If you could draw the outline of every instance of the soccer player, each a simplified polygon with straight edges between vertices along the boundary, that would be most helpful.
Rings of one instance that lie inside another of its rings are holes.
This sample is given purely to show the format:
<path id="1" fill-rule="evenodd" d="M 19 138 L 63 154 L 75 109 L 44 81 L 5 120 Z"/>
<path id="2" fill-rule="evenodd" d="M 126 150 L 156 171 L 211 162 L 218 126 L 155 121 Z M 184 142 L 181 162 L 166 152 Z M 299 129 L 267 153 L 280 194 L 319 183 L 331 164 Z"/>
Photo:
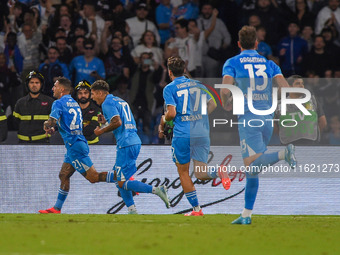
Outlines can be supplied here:
<path id="1" fill-rule="evenodd" d="M 58 129 L 64 141 L 67 152 L 65 156 L 64 162 L 60 171 L 59 176 L 61 183 L 56 204 L 51 208 L 44 210 L 39 210 L 41 214 L 54 213 L 59 214 L 66 199 L 70 188 L 70 178 L 76 170 L 85 177 L 90 183 L 102 182 L 106 181 L 107 176 L 107 172 L 98 173 L 94 167 L 89 155 L 89 148 L 86 140 L 82 132 L 82 116 L 81 109 L 76 101 L 71 96 L 72 86 L 71 81 L 64 77 L 58 77 L 53 87 L 53 96 L 59 100 L 54 101 L 49 119 L 43 123 L 46 134 L 52 134 L 56 131 L 54 128 L 58 122 Z"/>
<path id="2" fill-rule="evenodd" d="M 258 43 L 256 36 L 256 28 L 249 26 L 244 26 L 239 32 L 239 38 L 238 45 L 241 50 L 240 54 L 227 60 L 223 67 L 223 84 L 234 84 L 240 88 L 245 96 L 248 92 L 247 89 L 252 87 L 253 93 L 253 105 L 256 110 L 266 110 L 271 108 L 272 82 L 272 78 L 275 79 L 279 87 L 287 87 L 289 86 L 283 76 L 279 67 L 273 62 L 258 54 L 256 50 Z M 272 121 L 265 121 L 273 119 L 273 115 L 258 116 L 250 112 L 248 107 L 247 100 L 245 100 L 245 115 L 238 115 L 239 123 L 248 123 L 249 120 L 256 119 L 261 119 L 265 124 L 261 127 L 252 127 L 245 125 L 238 125 L 242 155 L 245 166 L 251 170 L 246 172 L 245 205 L 244 209 L 240 217 L 232 222 L 232 224 L 251 224 L 251 216 L 257 193 L 259 184 L 258 175 L 263 166 L 269 166 L 275 164 L 280 160 L 284 160 L 294 169 L 296 165 L 295 150 L 294 145 L 289 145 L 283 150 L 273 153 L 265 153 L 273 131 Z M 220 91 L 223 104 L 225 107 L 230 101 L 231 94 L 230 90 L 224 88 Z"/>
<path id="3" fill-rule="evenodd" d="M 137 172 L 136 161 L 141 148 L 141 141 L 137 134 L 136 124 L 130 109 L 128 103 L 118 97 L 116 97 L 109 93 L 109 87 L 108 83 L 102 80 L 98 80 L 91 85 L 91 97 L 96 103 L 102 107 L 103 115 L 99 115 L 99 121 L 103 124 L 108 122 L 108 124 L 101 127 L 97 127 L 94 131 L 98 137 L 104 133 L 113 131 L 117 142 L 116 162 L 113 168 L 114 172 L 109 172 L 108 177 L 111 181 L 115 182 L 127 207 L 134 207 L 134 203 L 132 195 L 132 191 L 140 193 L 152 193 L 158 195 L 164 202 L 167 208 L 170 208 L 170 203 L 167 193 L 167 189 L 165 185 L 154 187 L 145 183 L 135 180 L 128 180 Z"/>
<path id="4" fill-rule="evenodd" d="M 189 202 L 194 210 L 184 216 L 203 216 L 202 208 L 200 208 L 194 185 L 189 174 L 189 167 L 191 159 L 193 159 L 196 178 L 203 180 L 212 179 L 219 177 L 222 179 L 222 183 L 225 189 L 229 189 L 230 185 L 230 180 L 226 172 L 218 172 L 217 169 L 211 169 L 207 167 L 208 155 L 210 150 L 209 123 L 208 114 L 212 112 L 216 107 L 211 97 L 207 94 L 205 86 L 199 82 L 188 78 L 184 76 L 185 68 L 185 62 L 179 57 L 170 57 L 168 60 L 168 73 L 172 82 L 167 85 L 163 91 L 163 95 L 166 106 L 166 111 L 161 123 L 168 121 L 174 120 L 173 138 L 171 147 L 173 160 L 176 164 L 183 190 Z M 206 98 L 203 102 L 207 102 L 205 106 L 202 104 L 202 98 Z M 164 132 L 160 124 L 160 133 Z"/>

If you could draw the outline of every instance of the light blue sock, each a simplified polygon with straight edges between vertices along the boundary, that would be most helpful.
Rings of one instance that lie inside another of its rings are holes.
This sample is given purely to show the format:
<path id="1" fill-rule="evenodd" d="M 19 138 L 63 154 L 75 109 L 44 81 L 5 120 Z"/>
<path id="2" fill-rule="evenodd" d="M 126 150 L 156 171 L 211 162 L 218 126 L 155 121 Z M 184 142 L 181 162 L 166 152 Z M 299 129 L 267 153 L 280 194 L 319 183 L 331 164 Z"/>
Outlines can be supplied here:
<path id="1" fill-rule="evenodd" d="M 258 175 L 254 176 L 252 176 L 247 173 L 246 172 L 246 177 L 245 196 L 245 208 L 249 210 L 253 210 L 253 208 L 256 198 L 258 190 L 259 184 L 259 180 Z"/>
<path id="2" fill-rule="evenodd" d="M 124 182 L 123 188 L 126 190 L 133 191 L 141 193 L 152 193 L 153 186 L 152 188 L 152 186 L 142 182 L 134 180 L 133 181 L 129 180 Z"/>
<path id="3" fill-rule="evenodd" d="M 218 171 L 217 171 L 218 169 L 214 167 L 208 168 L 207 166 L 207 175 L 212 179 L 218 178 Z"/>
<path id="4" fill-rule="evenodd" d="M 192 207 L 197 207 L 199 205 L 197 196 L 196 191 L 195 189 L 194 191 L 186 193 L 185 194 L 188 200 Z"/>
<path id="5" fill-rule="evenodd" d="M 114 179 L 114 172 L 109 172 L 107 173 L 106 182 L 109 183 L 114 183 L 115 182 Z"/>
<path id="6" fill-rule="evenodd" d="M 113 182 L 117 185 L 116 186 L 120 192 L 122 198 L 126 206 L 129 207 L 132 205 L 134 205 L 134 201 L 133 198 L 132 191 L 125 190 L 122 188 L 120 188 L 117 181 L 115 181 Z"/>
<path id="7" fill-rule="evenodd" d="M 265 166 L 270 166 L 278 162 L 279 160 L 279 153 L 277 152 L 273 153 L 271 153 L 263 154 L 250 164 L 250 169 L 253 169 L 253 172 L 258 174 L 259 173 L 262 171 L 262 167 Z"/>
<path id="8" fill-rule="evenodd" d="M 55 209 L 57 210 L 61 210 L 62 206 L 66 199 L 68 194 L 68 191 L 65 191 L 61 189 L 58 190 L 58 195 L 56 203 L 54 206 Z"/>

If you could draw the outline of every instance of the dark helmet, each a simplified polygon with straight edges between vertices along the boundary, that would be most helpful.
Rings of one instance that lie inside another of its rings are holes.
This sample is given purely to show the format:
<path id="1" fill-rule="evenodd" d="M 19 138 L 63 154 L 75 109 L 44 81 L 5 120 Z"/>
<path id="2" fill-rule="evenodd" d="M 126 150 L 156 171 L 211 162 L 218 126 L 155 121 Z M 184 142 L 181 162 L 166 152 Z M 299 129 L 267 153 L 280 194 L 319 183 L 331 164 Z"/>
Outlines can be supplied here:
<path id="1" fill-rule="evenodd" d="M 40 93 L 43 89 L 44 85 L 44 80 L 45 80 L 43 75 L 39 72 L 32 70 L 34 71 L 28 72 L 30 73 L 26 76 L 26 80 L 25 82 L 27 90 L 30 91 L 28 85 L 31 79 L 33 78 L 37 78 L 39 79 L 41 83 L 41 87 L 39 91 L 36 94 Z"/>
<path id="2" fill-rule="evenodd" d="M 87 99 L 78 99 L 77 95 L 78 91 L 80 91 L 82 89 L 87 89 L 90 93 L 91 91 L 91 85 L 87 80 L 83 80 L 78 83 L 78 84 L 75 88 L 76 98 L 77 96 L 76 100 L 79 102 L 84 104 L 90 101 L 90 97 Z"/>

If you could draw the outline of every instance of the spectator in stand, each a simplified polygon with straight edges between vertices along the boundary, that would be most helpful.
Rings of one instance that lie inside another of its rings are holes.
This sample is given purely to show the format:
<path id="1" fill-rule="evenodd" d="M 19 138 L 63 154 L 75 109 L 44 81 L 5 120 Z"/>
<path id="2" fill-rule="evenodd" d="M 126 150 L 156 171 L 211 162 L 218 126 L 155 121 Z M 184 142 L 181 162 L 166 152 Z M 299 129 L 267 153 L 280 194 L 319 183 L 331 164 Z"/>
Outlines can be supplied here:
<path id="1" fill-rule="evenodd" d="M 293 21 L 289 23 L 288 30 L 288 37 L 283 38 L 279 43 L 277 47 L 278 52 L 281 66 L 281 69 L 284 76 L 289 76 L 295 74 L 302 74 L 301 64 L 305 55 L 307 54 L 308 50 L 308 45 L 306 41 L 299 36 L 299 25 Z"/>
<path id="2" fill-rule="evenodd" d="M 18 44 L 20 49 L 22 49 L 22 52 L 23 57 L 24 55 L 22 76 L 25 77 L 30 70 L 35 69 L 37 69 L 40 63 L 39 56 L 39 45 L 42 39 L 42 34 L 40 29 L 39 27 L 36 31 L 31 25 L 25 23 L 22 27 L 22 34 L 18 33 Z"/>
<path id="3" fill-rule="evenodd" d="M 72 53 L 73 51 L 72 58 L 73 58 L 77 56 L 83 55 L 85 52 L 84 46 L 83 46 L 85 39 L 85 37 L 83 36 L 77 36 L 75 39 L 75 40 L 73 44 L 73 49 Z"/>
<path id="4" fill-rule="evenodd" d="M 301 38 L 302 38 L 307 41 L 308 47 L 308 52 L 310 52 L 312 48 L 313 44 L 313 38 L 314 32 L 313 27 L 309 26 L 304 26 L 306 27 L 303 27 L 301 34 Z"/>
<path id="5" fill-rule="evenodd" d="M 34 5 L 30 8 L 34 8 L 38 10 L 39 15 L 42 20 L 42 23 L 47 25 L 49 16 L 55 12 L 55 10 L 52 6 L 51 0 L 39 0 L 39 3 L 35 5 Z"/>
<path id="6" fill-rule="evenodd" d="M 301 31 L 303 27 L 308 26 L 314 27 L 315 21 L 315 15 L 311 12 L 309 10 L 308 3 L 307 5 L 307 0 L 295 0 L 295 11 L 291 13 L 290 18 L 290 20 L 292 20 L 296 21 Z"/>
<path id="7" fill-rule="evenodd" d="M 179 56 L 183 59 L 186 64 L 186 69 L 189 73 L 194 74 L 196 66 L 195 59 L 196 47 L 196 43 L 193 38 L 189 36 L 188 29 L 188 21 L 183 19 L 175 21 L 175 26 L 176 36 L 175 38 L 171 38 L 166 42 L 165 47 L 165 60 L 172 56 Z"/>
<path id="8" fill-rule="evenodd" d="M 273 60 L 274 57 L 273 56 L 271 47 L 265 42 L 266 32 L 266 31 L 265 27 L 261 26 L 257 26 L 256 29 L 258 43 L 257 52 L 261 55 L 265 57 L 270 60 Z"/>
<path id="9" fill-rule="evenodd" d="M 173 17 L 176 19 L 174 20 L 184 19 L 188 19 L 186 20 L 193 19 L 197 19 L 199 14 L 199 9 L 198 7 L 193 1 L 189 0 L 182 0 L 182 4 L 174 9 L 174 12 Z"/>
<path id="10" fill-rule="evenodd" d="M 104 55 L 104 63 L 106 75 L 107 79 L 106 79 L 110 87 L 110 93 L 117 88 L 116 80 L 123 76 L 129 78 L 133 68 L 133 60 L 131 56 L 128 51 L 123 51 L 123 41 L 117 37 L 113 37 L 109 48 L 106 42 L 101 41 L 101 46 L 102 52 Z"/>
<path id="11" fill-rule="evenodd" d="M 231 37 L 229 32 L 225 25 L 221 20 L 217 18 L 215 27 L 208 38 L 205 41 L 203 48 L 203 57 L 202 61 L 203 65 L 204 77 L 217 77 L 221 76 L 220 61 L 225 61 L 225 59 L 216 59 L 216 56 L 210 55 L 208 50 L 212 48 L 216 50 L 223 49 L 225 52 L 230 45 L 231 41 Z M 200 30 L 203 31 L 207 30 L 211 25 L 212 22 L 215 17 L 213 17 L 213 8 L 212 4 L 208 3 L 203 3 L 201 10 L 201 15 L 197 22 Z"/>
<path id="12" fill-rule="evenodd" d="M 127 23 L 124 21 L 132 16 L 126 9 L 124 9 L 122 2 L 119 0 L 114 0 L 109 2 L 110 8 L 112 11 L 114 18 L 114 20 L 115 28 L 119 30 L 124 30 Z"/>
<path id="13" fill-rule="evenodd" d="M 60 62 L 58 58 L 59 58 L 59 52 L 58 48 L 52 46 L 48 50 L 47 56 L 48 56 L 47 60 L 39 66 L 39 72 L 44 76 L 45 80 L 44 88 L 43 89 L 43 93 L 48 96 L 53 97 L 53 93 L 52 88 L 53 87 L 55 82 L 58 77 L 63 77 L 63 76 L 69 79 L 70 78 L 68 68 L 66 64 Z"/>
<path id="14" fill-rule="evenodd" d="M 256 8 L 253 13 L 259 16 L 262 24 L 266 28 L 267 34 L 267 42 L 270 46 L 275 47 L 281 38 L 283 38 L 286 32 L 287 25 L 285 20 L 287 20 L 283 13 L 276 7 L 272 3 L 270 0 L 257 0 Z"/>
<path id="15" fill-rule="evenodd" d="M 139 67 L 134 74 L 131 79 L 130 99 L 132 104 L 131 105 L 131 109 L 137 123 L 140 118 L 143 124 L 143 130 L 145 134 L 149 135 L 151 121 L 151 117 L 153 108 L 154 101 L 154 97 L 153 93 L 155 88 L 156 83 L 160 81 L 159 70 L 156 70 L 156 67 L 152 60 L 152 54 L 146 52 L 141 54 Z M 154 71 L 152 71 L 150 67 L 154 64 Z"/>
<path id="16" fill-rule="evenodd" d="M 127 18 L 126 22 L 129 28 L 128 27 L 129 34 L 132 38 L 134 46 L 137 46 L 140 40 L 143 33 L 148 30 L 152 31 L 156 36 L 157 43 L 158 42 L 160 42 L 160 37 L 158 33 L 157 27 L 155 25 L 152 21 L 146 19 L 148 12 L 147 5 L 142 2 L 138 4 L 136 11 L 136 16 L 128 19 Z"/>
<path id="17" fill-rule="evenodd" d="M 338 59 L 340 55 L 340 48 L 339 46 L 335 44 L 335 39 L 333 35 L 333 32 L 331 28 L 326 27 L 321 31 L 321 35 L 324 39 L 325 43 L 325 50 L 329 53 L 336 59 Z"/>
<path id="18" fill-rule="evenodd" d="M 0 96 L 2 99 L 2 107 L 5 111 L 10 106 L 12 111 L 13 110 L 16 102 L 22 95 L 23 90 L 21 86 L 21 81 L 15 69 L 14 65 L 9 66 L 5 63 L 9 61 L 4 53 L 0 53 Z"/>
<path id="19" fill-rule="evenodd" d="M 252 26 L 256 28 L 261 25 L 261 21 L 259 16 L 255 14 L 254 14 L 250 16 L 249 15 L 248 22 L 249 26 Z"/>
<path id="20" fill-rule="evenodd" d="M 340 145 L 340 119 L 339 115 L 334 115 L 330 117 L 330 129 L 326 136 L 326 144 L 335 145 Z"/>
<path id="21" fill-rule="evenodd" d="M 131 53 L 132 56 L 136 64 L 140 64 L 140 58 L 141 54 L 145 52 L 152 53 L 152 59 L 154 63 L 158 66 L 158 65 L 162 65 L 164 61 L 163 56 L 163 52 L 161 48 L 156 45 L 158 45 L 156 40 L 155 35 L 152 31 L 146 30 L 143 34 L 140 40 L 139 45 L 137 45 Z"/>
<path id="22" fill-rule="evenodd" d="M 172 16 L 172 12 L 173 8 L 171 4 L 170 5 L 170 0 L 161 0 L 160 4 L 159 5 L 156 9 L 156 22 L 157 24 L 159 29 L 158 29 L 160 37 L 160 42 L 161 46 L 164 46 L 165 42 L 171 37 L 171 31 L 173 30 L 173 26 L 171 18 Z"/>
<path id="23" fill-rule="evenodd" d="M 83 11 L 81 12 L 82 16 L 86 21 L 89 32 L 88 36 L 90 36 L 90 34 L 96 34 L 97 37 L 96 37 L 99 43 L 102 37 L 102 33 L 104 29 L 104 25 L 105 21 L 98 15 L 96 13 L 95 4 L 93 1 L 89 0 L 90 1 L 85 1 L 83 8 Z"/>
<path id="24" fill-rule="evenodd" d="M 20 74 L 22 72 L 23 68 L 23 55 L 17 43 L 17 34 L 13 32 L 8 32 L 10 33 L 6 34 L 4 38 L 0 38 L 0 48 L 3 47 L 3 51 L 6 56 L 7 61 L 6 63 L 9 69 L 10 68 L 14 65 L 14 70 Z M 6 42 L 7 43 L 3 44 L 4 42 L 1 40 L 5 40 Z"/>
<path id="25" fill-rule="evenodd" d="M 65 32 L 68 43 L 69 44 L 73 41 L 74 37 L 74 33 L 72 25 L 72 21 L 71 16 L 67 15 L 63 15 L 60 17 L 60 21 L 59 26 L 65 30 Z"/>
<path id="26" fill-rule="evenodd" d="M 12 32 L 19 32 L 19 29 L 23 23 L 22 12 L 23 14 L 23 7 L 21 3 L 19 2 L 15 2 L 15 4 L 10 7 L 10 13 L 8 17 L 8 18 L 10 22 L 10 27 Z"/>
<path id="27" fill-rule="evenodd" d="M 320 77 L 324 77 L 325 71 L 328 70 L 332 69 L 334 65 L 332 55 L 325 51 L 325 43 L 323 38 L 320 34 L 314 38 L 314 40 L 313 49 L 306 55 L 302 64 L 302 65 L 305 75 L 307 71 L 312 71 L 317 75 Z"/>
<path id="28" fill-rule="evenodd" d="M 197 21 L 194 19 L 189 20 L 188 24 L 189 36 L 193 37 L 196 43 L 195 61 L 196 65 L 195 70 L 194 77 L 203 77 L 203 71 L 202 54 L 205 41 L 207 40 L 214 29 L 215 27 L 218 13 L 217 9 L 213 9 L 213 16 L 212 21 L 210 27 L 203 31 L 200 30 L 198 26 Z"/>
<path id="29" fill-rule="evenodd" d="M 340 17 L 339 0 L 328 0 L 328 5 L 322 8 L 319 12 L 316 19 L 315 30 L 315 34 L 319 35 L 320 34 L 322 30 L 327 24 L 329 20 L 334 24 L 340 24 Z M 337 32 L 340 32 L 339 28 Z"/>
<path id="30" fill-rule="evenodd" d="M 56 38 L 56 47 L 58 50 L 60 55 L 59 56 L 59 61 L 64 63 L 69 65 L 72 60 L 72 52 L 70 48 L 72 48 L 67 44 L 67 40 L 66 37 L 60 37 Z"/>
<path id="31" fill-rule="evenodd" d="M 95 43 L 90 39 L 86 39 L 84 42 L 84 47 L 85 51 L 84 55 L 78 56 L 74 58 L 71 62 L 69 66 L 69 71 L 70 75 L 73 79 L 73 84 L 78 84 L 82 80 L 87 80 L 90 84 L 97 80 L 101 79 L 105 79 L 106 75 L 103 61 L 95 56 Z"/>
<path id="32" fill-rule="evenodd" d="M 129 80 L 125 76 L 121 76 L 117 81 L 117 89 L 112 92 L 113 95 L 118 97 L 122 99 L 128 103 L 130 106 L 131 104 L 130 97 L 128 88 L 129 84 Z"/>

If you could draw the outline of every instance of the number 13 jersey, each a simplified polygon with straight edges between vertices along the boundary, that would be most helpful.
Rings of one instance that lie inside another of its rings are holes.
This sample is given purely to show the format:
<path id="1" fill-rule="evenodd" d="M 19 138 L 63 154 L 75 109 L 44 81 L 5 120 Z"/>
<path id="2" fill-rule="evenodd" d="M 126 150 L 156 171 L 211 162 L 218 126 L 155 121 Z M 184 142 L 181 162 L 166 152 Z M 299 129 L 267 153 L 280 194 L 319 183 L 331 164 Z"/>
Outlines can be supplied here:
<path id="1" fill-rule="evenodd" d="M 258 110 L 266 110 L 271 108 L 272 104 L 272 79 L 278 75 L 282 75 L 281 69 L 272 61 L 267 59 L 259 54 L 254 50 L 244 50 L 238 55 L 227 60 L 223 67 L 222 73 L 223 77 L 227 75 L 232 77 L 235 79 L 235 83 L 242 91 L 245 96 L 245 114 L 249 112 L 247 98 L 248 88 L 252 89 L 252 99 L 254 108 Z"/>

